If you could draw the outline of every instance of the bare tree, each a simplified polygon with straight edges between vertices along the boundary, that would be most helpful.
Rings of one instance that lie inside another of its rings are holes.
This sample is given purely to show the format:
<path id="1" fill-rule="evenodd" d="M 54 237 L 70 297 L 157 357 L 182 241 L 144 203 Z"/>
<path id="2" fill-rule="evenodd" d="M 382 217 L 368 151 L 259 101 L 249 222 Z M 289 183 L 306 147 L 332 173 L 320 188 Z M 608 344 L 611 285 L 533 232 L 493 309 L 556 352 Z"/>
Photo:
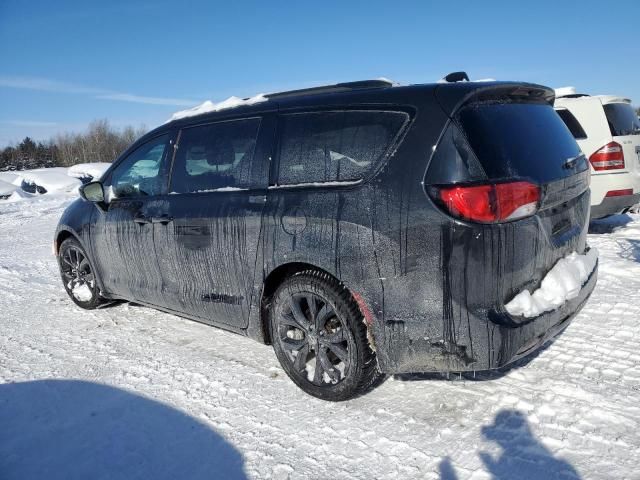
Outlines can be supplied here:
<path id="1" fill-rule="evenodd" d="M 53 141 L 59 152 L 58 165 L 67 166 L 79 163 L 100 162 L 111 162 L 135 140 L 145 133 L 147 129 L 143 126 L 136 128 L 128 126 L 120 130 L 112 127 L 106 119 L 93 120 L 89 125 L 86 132 L 81 134 L 66 133 L 58 135 Z"/>

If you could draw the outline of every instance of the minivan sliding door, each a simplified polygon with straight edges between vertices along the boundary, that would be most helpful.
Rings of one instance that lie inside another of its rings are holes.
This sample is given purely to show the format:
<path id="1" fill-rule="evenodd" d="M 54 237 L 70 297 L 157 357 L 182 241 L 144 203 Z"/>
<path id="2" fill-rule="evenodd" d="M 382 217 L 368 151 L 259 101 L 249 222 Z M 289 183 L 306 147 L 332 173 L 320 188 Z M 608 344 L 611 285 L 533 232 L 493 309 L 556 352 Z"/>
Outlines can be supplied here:
<path id="1" fill-rule="evenodd" d="M 163 280 L 163 299 L 165 307 L 200 319 L 208 323 L 219 323 L 239 328 L 246 327 L 253 298 L 260 290 L 254 279 L 256 271 L 256 254 L 261 235 L 262 215 L 266 199 L 270 155 L 274 121 L 267 117 L 256 117 L 184 127 L 179 134 L 167 198 L 169 223 L 156 225 L 155 244 Z"/>

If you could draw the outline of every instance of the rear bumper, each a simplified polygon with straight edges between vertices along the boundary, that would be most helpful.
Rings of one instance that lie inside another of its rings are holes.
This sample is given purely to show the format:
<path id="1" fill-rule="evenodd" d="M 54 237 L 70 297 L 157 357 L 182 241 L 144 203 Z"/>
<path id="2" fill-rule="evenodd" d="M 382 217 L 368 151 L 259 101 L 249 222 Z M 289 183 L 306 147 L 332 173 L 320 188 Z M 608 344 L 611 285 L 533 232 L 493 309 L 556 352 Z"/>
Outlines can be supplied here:
<path id="1" fill-rule="evenodd" d="M 634 177 L 631 172 L 625 171 L 618 172 L 616 171 L 612 171 L 607 173 L 592 173 L 591 178 L 590 190 L 591 194 L 591 204 L 592 208 L 598 206 L 607 198 L 606 195 L 608 191 L 631 189 L 637 193 L 637 186 L 634 182 Z"/>
<path id="2" fill-rule="evenodd" d="M 596 219 L 611 215 L 622 213 L 630 207 L 640 202 L 640 193 L 635 193 L 637 194 L 612 197 L 605 197 L 600 204 L 591 207 L 591 219 Z"/>
<path id="3" fill-rule="evenodd" d="M 464 326 L 473 342 L 465 346 L 441 342 L 434 342 L 426 338 L 412 338 L 400 329 L 396 330 L 389 344 L 394 361 L 386 363 L 385 373 L 411 373 L 435 371 L 444 372 L 480 371 L 498 368 L 509 364 L 533 352 L 563 331 L 584 306 L 596 285 L 598 265 L 582 287 L 579 296 L 566 302 L 562 307 L 524 322 L 517 324 L 507 315 L 488 312 L 481 316 L 473 316 L 470 311 L 468 324 Z"/>

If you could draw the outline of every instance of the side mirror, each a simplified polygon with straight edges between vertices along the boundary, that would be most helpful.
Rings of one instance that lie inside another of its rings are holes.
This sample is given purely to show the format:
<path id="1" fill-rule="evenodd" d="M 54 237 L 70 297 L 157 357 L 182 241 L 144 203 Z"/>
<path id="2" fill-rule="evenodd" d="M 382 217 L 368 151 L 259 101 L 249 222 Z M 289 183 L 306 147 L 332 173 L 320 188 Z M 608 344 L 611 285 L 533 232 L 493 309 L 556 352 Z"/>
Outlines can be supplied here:
<path id="1" fill-rule="evenodd" d="M 104 203 L 105 200 L 104 195 L 104 191 L 102 183 L 99 181 L 95 181 L 86 184 L 80 187 L 79 191 L 81 196 L 88 201 L 95 203 Z"/>

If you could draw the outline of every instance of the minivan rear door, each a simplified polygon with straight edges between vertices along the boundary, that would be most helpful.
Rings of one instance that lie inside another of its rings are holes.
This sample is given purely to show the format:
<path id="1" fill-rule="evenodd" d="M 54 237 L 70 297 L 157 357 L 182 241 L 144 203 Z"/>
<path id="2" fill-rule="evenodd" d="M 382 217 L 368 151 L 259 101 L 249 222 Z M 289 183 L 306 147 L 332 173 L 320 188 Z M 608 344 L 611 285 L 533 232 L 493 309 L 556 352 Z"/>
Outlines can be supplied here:
<path id="1" fill-rule="evenodd" d="M 267 115 L 188 126 L 181 129 L 172 166 L 165 221 L 156 223 L 154 236 L 157 256 L 163 280 L 163 307 L 200 319 L 207 323 L 222 324 L 237 328 L 246 328 L 251 306 L 261 287 L 253 282 L 256 270 L 256 255 L 261 233 L 262 214 L 266 200 L 271 142 L 275 120 Z"/>
<path id="2" fill-rule="evenodd" d="M 540 196 L 534 222 L 529 222 L 532 234 L 536 239 L 531 252 L 531 269 L 528 278 L 539 281 L 558 259 L 574 251 L 583 253 L 586 240 L 586 226 L 589 215 L 589 169 L 587 160 L 580 150 L 569 130 L 552 107 L 553 92 L 543 87 L 523 84 L 498 84 L 482 86 L 466 86 L 442 85 L 441 104 L 452 120 L 441 136 L 425 178 L 428 188 L 433 187 L 437 191 L 439 186 L 490 184 L 522 181 L 539 186 Z M 515 241 L 515 237 L 502 239 L 507 242 Z M 518 289 L 519 280 L 514 279 L 513 284 Z M 505 232 L 513 232 L 506 227 Z M 527 249 L 522 244 L 517 247 Z M 506 265 L 507 270 L 514 267 Z"/>

